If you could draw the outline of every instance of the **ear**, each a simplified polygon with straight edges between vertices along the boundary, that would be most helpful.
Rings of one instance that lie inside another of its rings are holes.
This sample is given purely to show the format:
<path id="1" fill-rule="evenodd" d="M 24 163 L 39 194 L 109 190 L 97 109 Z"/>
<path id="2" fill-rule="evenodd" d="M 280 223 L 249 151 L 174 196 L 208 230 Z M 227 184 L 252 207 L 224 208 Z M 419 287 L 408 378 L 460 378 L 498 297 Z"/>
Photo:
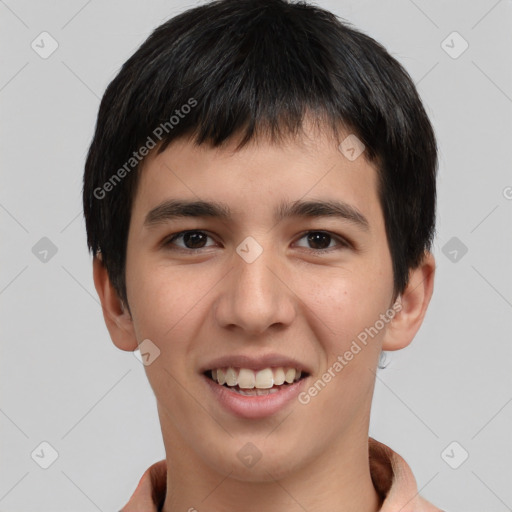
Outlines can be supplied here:
<path id="1" fill-rule="evenodd" d="M 100 299 L 106 326 L 113 342 L 119 349 L 127 351 L 133 351 L 137 349 L 138 345 L 133 326 L 132 319 L 127 307 L 123 304 L 111 282 L 106 269 L 101 260 L 101 257 L 95 256 L 93 260 L 93 277 L 96 290 Z"/>
<path id="2" fill-rule="evenodd" d="M 422 262 L 417 268 L 410 270 L 409 275 L 409 281 L 407 287 L 397 300 L 393 309 L 398 311 L 388 325 L 383 341 L 382 350 L 387 351 L 392 351 L 402 349 L 410 344 L 420 327 L 423 321 L 433 292 L 435 269 L 435 262 L 434 257 L 430 252 L 426 252 Z"/>

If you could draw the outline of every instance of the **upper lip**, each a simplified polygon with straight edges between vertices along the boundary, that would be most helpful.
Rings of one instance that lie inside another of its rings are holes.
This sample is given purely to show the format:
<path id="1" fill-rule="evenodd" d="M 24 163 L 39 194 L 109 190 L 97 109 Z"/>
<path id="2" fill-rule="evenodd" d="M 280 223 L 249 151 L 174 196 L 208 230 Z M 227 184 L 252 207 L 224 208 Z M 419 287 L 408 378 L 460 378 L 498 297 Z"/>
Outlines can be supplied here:
<path id="1" fill-rule="evenodd" d="M 311 370 L 304 364 L 293 358 L 277 354 L 268 354 L 259 357 L 255 357 L 246 355 L 232 355 L 223 357 L 219 357 L 206 364 L 200 371 L 203 373 L 209 370 L 232 367 L 235 368 L 245 368 L 257 371 L 267 368 L 272 368 L 283 367 L 294 368 L 300 370 L 304 373 L 311 374 Z"/>

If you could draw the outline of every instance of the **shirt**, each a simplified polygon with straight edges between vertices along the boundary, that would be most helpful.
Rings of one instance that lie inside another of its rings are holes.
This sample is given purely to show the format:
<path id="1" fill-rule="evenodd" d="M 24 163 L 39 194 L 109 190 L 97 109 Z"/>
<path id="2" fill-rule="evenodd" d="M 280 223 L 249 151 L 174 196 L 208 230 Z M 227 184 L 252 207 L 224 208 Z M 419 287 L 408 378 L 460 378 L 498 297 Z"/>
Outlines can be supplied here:
<path id="1" fill-rule="evenodd" d="M 407 462 L 389 447 L 369 437 L 369 460 L 371 477 L 376 490 L 383 503 L 379 512 L 444 512 L 427 501 L 419 495 L 415 478 Z M 120 512 L 160 512 L 164 502 L 166 493 L 166 483 L 167 471 L 166 460 L 164 459 L 150 466 L 142 476 L 137 487 L 126 505 Z"/>

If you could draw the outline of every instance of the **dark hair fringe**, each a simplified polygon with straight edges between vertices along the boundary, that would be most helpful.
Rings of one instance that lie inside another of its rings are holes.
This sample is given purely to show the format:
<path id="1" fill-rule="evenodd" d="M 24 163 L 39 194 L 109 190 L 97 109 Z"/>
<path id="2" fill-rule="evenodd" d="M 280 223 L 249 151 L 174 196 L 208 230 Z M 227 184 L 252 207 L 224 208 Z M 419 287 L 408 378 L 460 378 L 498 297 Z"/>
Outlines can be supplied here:
<path id="1" fill-rule="evenodd" d="M 94 190 L 103 186 L 159 126 L 193 97 L 198 104 L 165 134 L 158 150 L 162 151 L 176 138 L 191 134 L 197 144 L 221 145 L 235 136 L 241 136 L 239 148 L 262 134 L 279 143 L 283 137 L 300 134 L 306 115 L 331 128 L 335 135 L 353 133 L 366 145 L 364 156 L 379 167 L 379 193 L 393 265 L 395 297 L 406 288 L 410 268 L 416 268 L 432 245 L 435 226 L 437 147 L 433 129 L 412 80 L 406 71 L 379 43 L 329 12 L 304 2 L 290 3 L 283 0 L 219 0 L 189 10 L 171 19 L 156 29 L 122 68 L 105 92 L 100 107 L 94 136 L 85 165 L 83 199 L 89 249 L 95 254 L 100 252 L 110 278 L 123 301 L 127 302 L 124 272 L 128 229 L 138 175 L 137 168 L 101 200 L 95 197 Z"/>

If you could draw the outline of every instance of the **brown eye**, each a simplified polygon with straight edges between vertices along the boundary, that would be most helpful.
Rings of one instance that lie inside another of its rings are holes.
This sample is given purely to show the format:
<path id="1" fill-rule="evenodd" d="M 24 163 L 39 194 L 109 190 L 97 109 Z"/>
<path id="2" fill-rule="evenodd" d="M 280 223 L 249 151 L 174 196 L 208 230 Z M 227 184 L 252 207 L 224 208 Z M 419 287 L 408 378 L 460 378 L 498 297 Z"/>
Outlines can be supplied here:
<path id="1" fill-rule="evenodd" d="M 338 241 L 338 247 L 349 247 L 349 244 L 341 238 L 328 232 L 322 231 L 310 231 L 302 236 L 301 239 L 306 239 L 308 246 L 307 248 L 312 250 L 315 252 L 329 251 L 332 249 L 336 249 L 336 243 L 333 245 L 330 243 Z"/>
<path id="2" fill-rule="evenodd" d="M 204 247 L 206 241 L 207 235 L 199 232 L 191 232 L 183 234 L 183 241 L 187 248 L 191 248 L 193 249 L 200 248 Z"/>
<path id="3" fill-rule="evenodd" d="M 325 233 L 319 232 L 311 232 L 307 236 L 308 243 L 313 245 L 313 248 L 318 249 L 325 249 L 329 247 L 331 240 L 331 236 Z"/>
<path id="4" fill-rule="evenodd" d="M 207 239 L 211 237 L 204 232 L 200 231 L 186 231 L 175 234 L 164 243 L 165 247 L 173 244 L 182 249 L 189 250 L 201 249 L 207 247 L 206 244 Z M 183 246 L 175 243 L 178 239 L 182 239 Z"/>

